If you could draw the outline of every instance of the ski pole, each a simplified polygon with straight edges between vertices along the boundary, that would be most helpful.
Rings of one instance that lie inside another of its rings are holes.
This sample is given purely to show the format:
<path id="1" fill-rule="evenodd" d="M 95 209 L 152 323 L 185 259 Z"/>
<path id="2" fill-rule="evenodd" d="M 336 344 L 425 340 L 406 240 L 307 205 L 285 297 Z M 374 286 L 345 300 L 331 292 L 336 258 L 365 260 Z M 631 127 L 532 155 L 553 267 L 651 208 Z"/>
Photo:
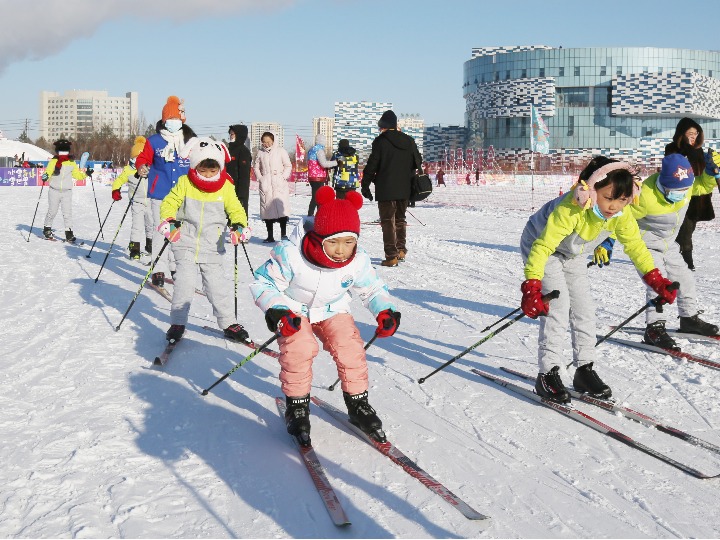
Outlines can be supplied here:
<path id="1" fill-rule="evenodd" d="M 278 339 L 279 334 L 274 334 L 273 336 L 261 345 L 255 350 L 234 366 L 231 370 L 221 377 L 214 383 L 209 387 L 201 392 L 201 395 L 206 396 L 213 388 L 226 379 L 234 372 L 247 362 L 253 358 L 262 351 L 266 348 L 274 341 Z"/>
<path id="2" fill-rule="evenodd" d="M 598 339 L 596 346 L 603 342 L 631 321 L 649 308 L 653 306 L 662 308 L 663 303 L 659 296 L 649 301 L 642 307 L 625 320 L 604 336 Z M 667 286 L 667 290 L 671 291 L 679 289 L 680 285 L 679 282 L 674 282 Z"/>
<path id="3" fill-rule="evenodd" d="M 130 310 L 134 304 L 137 298 L 140 294 L 144 286 L 148 279 L 151 275 L 156 265 L 168 244 L 170 243 L 168 239 L 165 239 L 164 243 L 157 256 L 150 267 L 141 284 L 138 290 L 132 300 L 129 306 L 123 316 L 120 322 L 115 329 L 117 331 L 119 330 L 121 325 L 127 316 Z"/>
<path id="4" fill-rule="evenodd" d="M 235 243 L 234 250 L 234 289 L 235 315 L 235 319 L 237 322 L 238 312 L 238 297 L 237 293 L 238 285 L 238 247 Z"/>
<path id="5" fill-rule="evenodd" d="M 479 332 L 483 333 L 487 331 L 501 322 L 506 319 L 518 312 L 522 308 L 520 307 L 517 308 L 500 319 L 489 325 Z"/>
<path id="6" fill-rule="evenodd" d="M 377 338 L 378 334 L 376 333 L 367 343 L 364 347 L 364 350 L 367 350 Z M 328 387 L 328 390 L 333 391 L 336 386 L 340 381 L 339 377 L 333 384 Z"/>
<path id="7" fill-rule="evenodd" d="M 128 205 L 123 215 L 119 225 L 114 236 L 111 244 L 106 254 L 95 281 L 97 283 L 98 280 L 116 240 L 127 214 L 133 203 L 134 198 L 137 192 L 139 185 L 137 185 L 128 203 Z M 90 257 L 90 253 L 86 256 L 86 257 Z M 97 242 L 97 236 L 96 239 Z"/>
<path id="8" fill-rule="evenodd" d="M 36 206 L 35 213 L 34 213 L 27 241 L 28 243 L 30 240 L 30 238 L 34 224 L 34 223 L 39 206 L 40 201 L 42 196 L 43 188 L 44 190 L 45 183 L 43 182 L 38 199 Z"/>
<path id="9" fill-rule="evenodd" d="M 247 250 L 244 243 L 243 242 L 242 246 L 248 263 L 251 273 L 254 279 L 254 272 L 252 268 L 252 264 L 251 263 L 248 255 Z"/>
<path id="10" fill-rule="evenodd" d="M 413 213 L 406 209 L 406 212 L 409 214 L 423 226 L 426 226 L 423 222 L 416 217 Z"/>
<path id="11" fill-rule="evenodd" d="M 86 258 L 90 258 L 91 254 L 104 226 L 105 223 L 108 218 L 113 206 L 116 201 L 114 200 L 113 200 L 104 220 L 103 220 L 98 233 L 91 247 L 89 252 L 86 256 Z"/>
<path id="12" fill-rule="evenodd" d="M 98 219 L 100 226 L 100 234 L 102 235 L 102 239 L 104 240 L 104 236 L 102 232 L 102 225 L 96 195 L 94 187 L 94 183 L 92 177 L 92 175 L 89 175 L 91 185 L 93 192 Z"/>
<path id="13" fill-rule="evenodd" d="M 429 378 L 436 373 L 444 369 L 457 360 L 466 354 L 492 338 L 525 316 L 524 312 L 522 312 L 513 318 L 498 329 L 492 332 L 445 363 L 426 376 L 419 379 L 417 383 L 422 384 Z M 558 290 L 554 290 L 542 297 L 542 302 L 548 302 L 559 297 L 560 293 Z"/>

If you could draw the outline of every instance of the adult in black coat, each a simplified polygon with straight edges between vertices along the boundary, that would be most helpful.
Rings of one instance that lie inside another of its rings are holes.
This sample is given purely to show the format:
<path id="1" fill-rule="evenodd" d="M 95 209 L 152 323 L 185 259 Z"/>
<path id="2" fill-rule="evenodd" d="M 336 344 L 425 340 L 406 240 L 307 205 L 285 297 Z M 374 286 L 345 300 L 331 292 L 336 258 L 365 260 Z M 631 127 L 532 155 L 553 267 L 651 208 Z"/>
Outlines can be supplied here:
<path id="1" fill-rule="evenodd" d="M 679 121 L 672 142 L 665 146 L 665 155 L 679 153 L 687 157 L 691 164 L 696 177 L 702 174 L 705 170 L 705 159 L 702 147 L 704 140 L 704 136 L 702 128 L 699 124 L 690 118 L 685 117 Z M 711 198 L 712 194 L 691 197 L 685 218 L 678 232 L 676 240 L 680 247 L 681 254 L 690 270 L 695 270 L 692 252 L 693 248 L 692 237 L 698 221 L 709 221 L 715 218 Z"/>
<path id="2" fill-rule="evenodd" d="M 248 136 L 248 129 L 246 125 L 239 124 L 229 126 L 228 132 L 230 140 L 228 144 L 228 149 L 232 160 L 226 164 L 226 169 L 229 175 L 233 178 L 235 187 L 236 194 L 249 218 L 249 207 L 250 173 L 252 161 L 251 153 L 245 144 Z"/>
<path id="3" fill-rule="evenodd" d="M 373 142 L 371 152 L 364 170 L 361 186 L 362 195 L 372 201 L 373 197 L 370 188 L 370 183 L 375 184 L 375 199 L 377 200 L 384 245 L 385 259 L 380 265 L 389 267 L 397 266 L 398 261 L 404 261 L 407 253 L 406 240 L 406 211 L 411 192 L 411 182 L 416 170 L 422 166 L 422 160 L 417 146 L 413 138 L 397 130 L 397 116 L 389 109 L 383 113 L 378 123 L 381 133 Z"/>

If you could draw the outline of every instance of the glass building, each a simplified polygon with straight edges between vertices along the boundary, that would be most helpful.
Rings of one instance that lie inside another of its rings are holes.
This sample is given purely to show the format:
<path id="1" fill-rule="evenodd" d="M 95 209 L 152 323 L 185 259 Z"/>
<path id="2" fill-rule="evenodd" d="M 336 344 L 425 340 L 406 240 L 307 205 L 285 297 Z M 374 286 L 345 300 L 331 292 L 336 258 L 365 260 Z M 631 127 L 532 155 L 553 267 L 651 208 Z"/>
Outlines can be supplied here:
<path id="1" fill-rule="evenodd" d="M 466 101 L 465 125 L 468 131 L 467 145 L 482 148 L 493 147 L 496 155 L 528 160 L 530 143 L 530 104 L 534 103 L 550 130 L 550 153 L 553 163 L 584 160 L 592 155 L 627 156 L 650 167 L 658 166 L 666 145 L 671 139 L 678 121 L 684 116 L 693 117 L 703 128 L 706 144 L 715 148 L 720 145 L 720 52 L 667 48 L 638 47 L 556 48 L 544 46 L 516 46 L 512 47 L 485 47 L 472 49 L 472 58 L 464 63 L 463 95 Z"/>

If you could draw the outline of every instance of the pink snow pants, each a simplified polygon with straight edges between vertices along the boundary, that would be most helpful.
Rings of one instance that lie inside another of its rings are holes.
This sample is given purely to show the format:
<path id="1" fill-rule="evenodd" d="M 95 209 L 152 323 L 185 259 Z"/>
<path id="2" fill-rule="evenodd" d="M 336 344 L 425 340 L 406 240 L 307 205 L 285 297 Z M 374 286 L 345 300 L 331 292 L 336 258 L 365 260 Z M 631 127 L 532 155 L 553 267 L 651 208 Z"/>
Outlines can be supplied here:
<path id="1" fill-rule="evenodd" d="M 282 391 L 286 396 L 295 397 L 306 396 L 311 390 L 313 361 L 319 350 L 315 335 L 322 342 L 324 350 L 330 353 L 336 363 L 342 390 L 352 395 L 362 393 L 368 389 L 368 371 L 363 341 L 351 315 L 346 313 L 340 313 L 320 322 L 311 324 L 305 316 L 301 317 L 301 326 L 298 332 L 288 337 L 280 337 L 278 341 L 281 355 L 279 361 L 281 367 L 280 378 Z"/>

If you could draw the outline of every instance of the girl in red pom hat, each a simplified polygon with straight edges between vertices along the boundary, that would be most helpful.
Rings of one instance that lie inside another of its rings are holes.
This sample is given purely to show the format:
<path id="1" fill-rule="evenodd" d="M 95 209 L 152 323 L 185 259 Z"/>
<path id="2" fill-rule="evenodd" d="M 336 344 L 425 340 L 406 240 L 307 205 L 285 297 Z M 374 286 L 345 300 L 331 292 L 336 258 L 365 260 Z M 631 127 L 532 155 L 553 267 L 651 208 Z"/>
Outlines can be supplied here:
<path id="1" fill-rule="evenodd" d="M 287 240 L 276 245 L 271 252 L 271 258 L 255 272 L 255 282 L 250 285 L 256 304 L 264 311 L 268 329 L 279 334 L 281 388 L 286 397 L 286 422 L 288 433 L 298 438 L 301 444 L 310 445 L 309 407 L 313 360 L 319 351 L 316 336 L 336 362 L 350 421 L 377 440 L 385 442 L 381 421 L 368 402 L 368 370 L 363 342 L 350 311 L 350 291 L 355 292 L 377 319 L 376 336 L 384 337 L 392 336 L 399 326 L 400 315 L 392 301 L 385 284 L 377 275 L 366 252 L 358 244 L 360 225 L 358 210 L 363 204 L 362 196 L 355 192 L 348 192 L 345 199 L 336 200 L 334 190 L 327 185 L 317 190 L 316 199 L 319 207 L 315 218 L 305 216 Z"/>

